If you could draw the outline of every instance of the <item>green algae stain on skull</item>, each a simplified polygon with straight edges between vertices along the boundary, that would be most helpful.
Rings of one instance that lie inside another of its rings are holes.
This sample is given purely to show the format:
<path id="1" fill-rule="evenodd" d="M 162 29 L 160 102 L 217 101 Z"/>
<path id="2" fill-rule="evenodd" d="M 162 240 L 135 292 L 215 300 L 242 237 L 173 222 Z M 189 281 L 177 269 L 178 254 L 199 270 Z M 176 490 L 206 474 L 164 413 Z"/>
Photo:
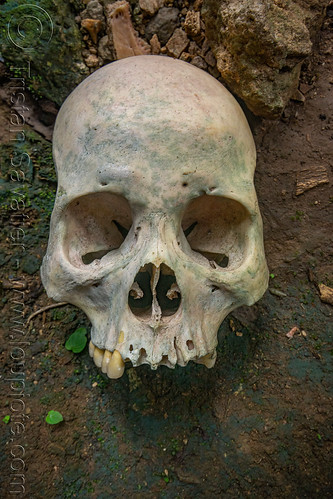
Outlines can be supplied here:
<path id="1" fill-rule="evenodd" d="M 42 280 L 50 297 L 75 304 L 85 311 L 92 323 L 90 353 L 96 363 L 111 379 L 123 375 L 126 360 L 136 366 L 148 363 L 153 370 L 162 364 L 169 367 L 186 366 L 190 360 L 213 368 L 216 359 L 217 331 L 227 314 L 238 306 L 252 304 L 261 297 L 267 287 L 268 275 L 263 246 L 262 224 L 253 183 L 255 164 L 254 142 L 244 114 L 231 94 L 210 75 L 187 63 L 160 56 L 137 56 L 112 63 L 95 72 L 72 93 L 59 112 L 54 135 L 54 146 L 59 182 L 65 193 L 55 204 L 47 253 L 42 266 Z"/>

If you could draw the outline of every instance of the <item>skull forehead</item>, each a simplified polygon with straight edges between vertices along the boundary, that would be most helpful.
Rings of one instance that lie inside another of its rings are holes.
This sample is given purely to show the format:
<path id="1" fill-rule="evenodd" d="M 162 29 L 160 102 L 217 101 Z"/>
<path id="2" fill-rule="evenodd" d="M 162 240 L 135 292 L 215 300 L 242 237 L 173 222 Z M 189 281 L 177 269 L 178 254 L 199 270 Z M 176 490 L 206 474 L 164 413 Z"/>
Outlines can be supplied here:
<path id="1" fill-rule="evenodd" d="M 252 136 L 246 120 L 238 104 L 228 91 L 210 75 L 187 63 L 160 56 L 137 56 L 112 63 L 96 72 L 79 85 L 66 101 L 58 115 L 54 136 L 54 155 L 57 166 L 59 183 L 69 195 L 79 188 L 78 178 L 84 179 L 84 184 L 97 189 L 99 184 L 98 172 L 104 175 L 115 173 L 115 178 L 121 170 L 127 186 L 132 184 L 131 177 L 136 183 L 139 176 L 145 185 L 154 186 L 165 171 L 166 191 L 189 172 L 195 172 L 205 182 L 221 183 L 228 172 L 228 181 L 234 188 L 237 183 L 250 184 L 255 166 L 255 151 Z"/>

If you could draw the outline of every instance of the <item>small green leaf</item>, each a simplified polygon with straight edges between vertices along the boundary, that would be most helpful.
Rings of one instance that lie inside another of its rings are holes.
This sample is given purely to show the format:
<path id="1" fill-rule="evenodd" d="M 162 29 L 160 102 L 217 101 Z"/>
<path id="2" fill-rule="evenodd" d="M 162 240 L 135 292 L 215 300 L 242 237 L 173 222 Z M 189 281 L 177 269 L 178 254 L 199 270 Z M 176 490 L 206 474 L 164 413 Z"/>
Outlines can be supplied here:
<path id="1" fill-rule="evenodd" d="M 10 420 L 10 415 L 6 415 L 3 419 L 2 421 L 6 424 L 8 424 Z"/>
<path id="2" fill-rule="evenodd" d="M 65 348 L 70 351 L 73 351 L 74 353 L 78 353 L 82 352 L 85 347 L 87 343 L 87 336 L 86 338 L 87 331 L 85 327 L 80 327 L 68 338 L 65 344 Z"/>
<path id="3" fill-rule="evenodd" d="M 271 279 L 274 279 L 275 278 L 275 274 L 273 273 L 271 273 L 270 276 Z"/>
<path id="4" fill-rule="evenodd" d="M 45 421 L 49 424 L 54 425 L 52 424 L 57 424 L 63 421 L 63 416 L 57 411 L 51 410 L 50 412 L 49 410 L 47 417 L 46 415 Z"/>

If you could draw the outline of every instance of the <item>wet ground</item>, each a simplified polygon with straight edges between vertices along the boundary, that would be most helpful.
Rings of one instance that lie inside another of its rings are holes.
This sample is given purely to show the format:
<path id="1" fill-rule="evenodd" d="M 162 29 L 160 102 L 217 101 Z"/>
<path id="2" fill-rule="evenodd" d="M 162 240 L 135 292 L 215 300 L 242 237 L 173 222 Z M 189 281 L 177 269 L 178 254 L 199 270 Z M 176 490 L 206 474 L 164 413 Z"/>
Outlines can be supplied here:
<path id="1" fill-rule="evenodd" d="M 256 306 L 236 310 L 221 326 L 217 362 L 213 371 L 194 363 L 186 368 L 150 370 L 146 365 L 135 369 L 128 367 L 120 380 L 110 380 L 95 367 L 86 350 L 79 354 L 70 353 L 64 346 L 66 339 L 79 326 L 90 326 L 82 312 L 70 305 L 39 313 L 26 325 L 27 316 L 51 302 L 41 287 L 38 269 L 46 247 L 49 217 L 55 193 L 55 179 L 50 162 L 50 145 L 31 131 L 25 144 L 33 161 L 24 183 L 5 176 L 2 185 L 2 223 L 6 230 L 0 249 L 2 276 L 2 321 L 1 363 L 4 368 L 3 402 L 1 406 L 1 451 L 2 497 L 13 497 L 11 492 L 25 490 L 28 498 L 97 498 L 122 497 L 141 498 L 244 497 L 307 498 L 332 497 L 332 331 L 333 307 L 320 299 L 318 283 L 333 287 L 332 267 L 333 233 L 332 160 L 333 154 L 332 108 L 332 56 L 330 26 L 327 20 L 316 55 L 304 68 L 300 85 L 306 102 L 292 101 L 279 121 L 268 122 L 249 116 L 258 148 L 256 184 L 264 225 L 266 253 L 271 275 L 269 290 Z M 296 190 L 306 171 L 314 172 L 323 167 L 329 180 L 297 196 Z M 49 410 L 61 411 L 64 421 L 52 427 L 44 419 Z M 10 232 L 21 228 L 25 231 L 24 247 L 12 244 Z M 2 156 L 8 163 L 12 145 L 5 133 L 2 138 Z M 3 106 L 1 117 L 9 110 Z"/>

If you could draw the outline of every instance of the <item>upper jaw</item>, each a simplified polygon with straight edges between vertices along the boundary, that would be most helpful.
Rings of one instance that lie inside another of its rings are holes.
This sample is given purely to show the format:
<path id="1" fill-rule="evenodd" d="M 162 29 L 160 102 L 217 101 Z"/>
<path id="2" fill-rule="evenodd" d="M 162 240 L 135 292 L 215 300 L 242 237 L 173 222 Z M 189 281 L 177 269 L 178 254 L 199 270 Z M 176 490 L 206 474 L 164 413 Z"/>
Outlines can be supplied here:
<path id="1" fill-rule="evenodd" d="M 93 359 L 97 367 L 101 368 L 102 372 L 106 374 L 111 379 L 118 379 L 123 375 L 125 368 L 125 361 L 129 361 L 128 357 L 124 360 L 119 350 L 116 349 L 112 352 L 106 349 L 101 349 L 97 347 L 90 340 L 89 349 L 89 354 Z M 158 366 L 165 365 L 168 367 L 174 368 L 176 364 L 171 364 L 166 356 L 163 356 L 161 360 L 158 364 L 152 364 L 146 360 L 146 352 L 142 352 L 135 366 L 147 363 L 150 364 L 152 369 L 157 369 Z M 211 368 L 215 365 L 216 357 L 217 357 L 215 348 L 213 351 L 199 358 L 193 358 L 192 360 L 197 363 L 205 365 L 207 368 Z M 179 365 L 187 365 L 182 363 Z"/>

